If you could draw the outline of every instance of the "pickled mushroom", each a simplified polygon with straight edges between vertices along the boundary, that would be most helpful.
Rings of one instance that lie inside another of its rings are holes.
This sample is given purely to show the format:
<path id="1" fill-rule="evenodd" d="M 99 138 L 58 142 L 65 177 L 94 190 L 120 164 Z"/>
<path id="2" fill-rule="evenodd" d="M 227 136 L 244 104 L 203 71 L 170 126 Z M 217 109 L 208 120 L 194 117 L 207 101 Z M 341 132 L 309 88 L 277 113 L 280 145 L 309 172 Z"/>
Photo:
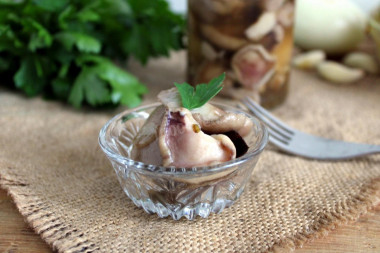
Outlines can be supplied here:
<path id="1" fill-rule="evenodd" d="M 214 134 L 215 133 L 220 133 L 232 131 L 236 131 L 240 136 L 244 137 L 249 134 L 253 124 L 247 117 L 242 114 L 229 113 L 222 110 L 210 104 L 207 104 L 199 108 L 192 110 L 193 116 L 200 125 L 204 131 Z"/>
<path id="2" fill-rule="evenodd" d="M 188 167 L 199 166 L 205 166 L 212 165 L 231 160 L 236 157 L 236 149 L 233 143 L 227 136 L 222 134 L 214 135 L 208 135 L 200 131 L 194 131 L 193 125 L 199 125 L 192 116 L 190 111 L 184 108 L 181 108 L 176 111 L 167 111 L 162 123 L 160 130 L 159 140 L 159 144 L 164 166 Z"/>
<path id="3" fill-rule="evenodd" d="M 212 61 L 217 59 L 222 53 L 218 53 L 210 44 L 206 42 L 202 42 L 201 45 L 201 51 L 205 58 Z"/>
<path id="4" fill-rule="evenodd" d="M 205 83 L 209 82 L 212 78 L 223 73 L 223 72 L 227 71 L 227 68 L 223 65 L 221 61 L 206 61 L 202 64 L 200 65 L 198 69 L 197 74 L 195 77 L 195 83 Z"/>
<path id="5" fill-rule="evenodd" d="M 275 71 L 274 67 L 275 65 L 275 58 L 270 55 L 261 45 L 248 45 L 237 52 L 233 57 L 231 65 L 240 83 L 248 89 L 253 90 L 259 90 L 264 84 L 268 82 L 273 75 Z"/>
<path id="6" fill-rule="evenodd" d="M 248 149 L 243 137 L 249 134 L 252 128 L 252 123 L 245 115 L 228 112 L 207 103 L 200 107 L 190 110 L 182 107 L 181 99 L 177 89 L 173 88 L 159 93 L 158 97 L 162 105 L 157 107 L 148 118 L 133 141 L 132 158 L 139 161 L 149 164 L 180 167 L 208 166 L 217 164 L 231 160 L 244 154 Z"/>
<path id="7" fill-rule="evenodd" d="M 210 42 L 214 45 L 222 49 L 232 50 L 236 50 L 249 43 L 247 42 L 249 41 L 244 38 L 240 37 L 234 37 L 220 31 L 214 26 L 204 24 L 206 25 L 200 25 L 200 30 L 202 35 Z"/>
<path id="8" fill-rule="evenodd" d="M 276 16 L 274 12 L 265 12 L 267 13 L 263 13 L 260 17 L 259 20 L 250 26 L 249 26 L 245 32 L 247 38 L 253 41 L 258 41 L 271 31 L 273 30 L 276 24 Z"/>
<path id="9" fill-rule="evenodd" d="M 235 8 L 240 7 L 243 5 L 245 5 L 244 0 L 204 0 L 202 1 L 204 5 L 198 3 L 199 8 L 205 8 L 212 12 L 214 12 L 220 15 L 226 15 L 231 13 Z"/>
<path id="10" fill-rule="evenodd" d="M 291 3 L 286 3 L 278 12 L 278 17 L 279 23 L 285 27 L 289 27 L 293 25 L 294 15 L 294 5 Z"/>
<path id="11" fill-rule="evenodd" d="M 264 1 L 265 5 L 265 8 L 269 11 L 277 11 L 282 6 L 285 1 L 286 0 L 266 0 Z"/>
<path id="12" fill-rule="evenodd" d="M 263 46 L 266 50 L 270 51 L 276 46 L 280 44 L 283 40 L 285 35 L 282 26 L 277 24 L 270 32 L 259 41 L 259 44 L 263 45 Z"/>
<path id="13" fill-rule="evenodd" d="M 251 5 L 250 1 L 242 0 L 189 0 L 189 6 L 196 16 L 202 20 L 203 22 L 210 23 L 214 21 L 218 18 L 228 15 L 230 19 L 234 13 L 240 13 L 240 10 L 245 9 Z"/>

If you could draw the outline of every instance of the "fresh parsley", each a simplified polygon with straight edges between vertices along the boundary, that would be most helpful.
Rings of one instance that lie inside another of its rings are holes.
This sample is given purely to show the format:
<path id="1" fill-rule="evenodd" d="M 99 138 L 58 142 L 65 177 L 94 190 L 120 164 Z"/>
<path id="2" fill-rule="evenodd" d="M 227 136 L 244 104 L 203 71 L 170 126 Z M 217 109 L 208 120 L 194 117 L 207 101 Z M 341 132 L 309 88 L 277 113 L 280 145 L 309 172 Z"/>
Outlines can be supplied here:
<path id="1" fill-rule="evenodd" d="M 183 83 L 181 84 L 175 83 L 180 95 L 183 107 L 184 107 L 190 110 L 201 107 L 216 95 L 222 90 L 223 86 L 222 84 L 225 78 L 225 72 L 223 74 L 213 79 L 207 84 L 198 84 L 194 90 L 194 87 L 187 83 Z"/>
<path id="2" fill-rule="evenodd" d="M 0 72 L 1 80 L 0 85 L 9 85 L 15 87 L 29 96 L 41 95 L 46 98 L 63 100 L 76 107 L 86 104 L 95 107 L 122 104 L 132 107 L 140 103 L 142 95 L 147 92 L 146 87 L 134 76 L 125 70 L 125 61 L 132 56 L 144 64 L 152 57 L 168 56 L 170 51 L 183 48 L 182 40 L 185 24 L 183 16 L 171 12 L 168 3 L 164 0 L 16 0 L 0 0 Z"/>

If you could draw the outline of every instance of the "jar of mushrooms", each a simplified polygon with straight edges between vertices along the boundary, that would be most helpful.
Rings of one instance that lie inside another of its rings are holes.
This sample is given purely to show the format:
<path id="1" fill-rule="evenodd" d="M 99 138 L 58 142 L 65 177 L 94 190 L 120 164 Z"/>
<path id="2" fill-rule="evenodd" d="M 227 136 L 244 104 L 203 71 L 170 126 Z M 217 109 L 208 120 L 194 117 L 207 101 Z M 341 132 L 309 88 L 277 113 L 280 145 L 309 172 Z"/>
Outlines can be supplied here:
<path id="1" fill-rule="evenodd" d="M 188 61 L 188 80 L 190 84 L 206 83 L 223 72 L 227 74 L 221 94 L 229 97 L 238 98 L 249 96 L 268 108 L 274 107 L 284 101 L 287 94 L 290 68 L 290 63 L 293 40 L 292 36 L 294 4 L 294 0 L 188 0 L 189 8 L 189 38 Z"/>

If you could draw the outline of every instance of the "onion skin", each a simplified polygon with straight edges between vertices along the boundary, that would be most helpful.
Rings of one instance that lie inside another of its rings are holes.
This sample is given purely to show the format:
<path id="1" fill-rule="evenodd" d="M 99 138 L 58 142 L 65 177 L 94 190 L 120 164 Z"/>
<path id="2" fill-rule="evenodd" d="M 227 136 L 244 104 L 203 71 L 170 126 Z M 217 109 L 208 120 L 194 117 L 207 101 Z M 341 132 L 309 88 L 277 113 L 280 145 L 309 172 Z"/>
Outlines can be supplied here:
<path id="1" fill-rule="evenodd" d="M 367 22 L 367 15 L 353 3 L 348 0 L 299 0 L 297 3 L 296 13 L 295 34 L 295 41 L 296 45 L 304 49 L 309 50 L 319 49 L 324 51 L 329 55 L 340 55 L 352 50 L 363 40 L 365 34 L 365 30 Z"/>

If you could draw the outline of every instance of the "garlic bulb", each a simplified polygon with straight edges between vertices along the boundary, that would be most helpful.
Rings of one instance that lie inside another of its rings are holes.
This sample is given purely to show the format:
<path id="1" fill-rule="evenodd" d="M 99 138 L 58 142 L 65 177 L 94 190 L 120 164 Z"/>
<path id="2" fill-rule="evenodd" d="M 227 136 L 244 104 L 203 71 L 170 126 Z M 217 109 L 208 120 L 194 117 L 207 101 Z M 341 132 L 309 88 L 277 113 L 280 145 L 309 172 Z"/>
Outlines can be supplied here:
<path id="1" fill-rule="evenodd" d="M 365 29 L 367 22 L 367 17 L 362 10 L 349 0 L 298 0 L 296 9 L 295 38 L 295 42 L 299 47 L 310 50 L 313 49 L 319 49 L 325 51 L 328 55 L 342 54 L 355 48 L 361 42 L 364 37 Z"/>

